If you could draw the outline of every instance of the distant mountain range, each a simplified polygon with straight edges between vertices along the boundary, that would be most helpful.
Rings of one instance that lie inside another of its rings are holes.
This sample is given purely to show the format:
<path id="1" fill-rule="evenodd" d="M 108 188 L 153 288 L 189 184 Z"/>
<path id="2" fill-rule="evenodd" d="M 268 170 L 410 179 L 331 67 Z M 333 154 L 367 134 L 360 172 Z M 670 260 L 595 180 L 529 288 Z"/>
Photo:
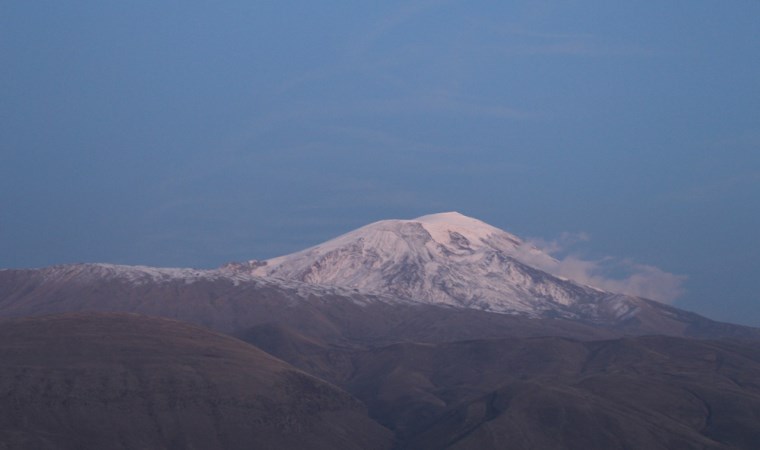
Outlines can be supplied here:
<path id="1" fill-rule="evenodd" d="M 752 380 L 760 379 L 759 329 L 719 322 L 647 299 L 607 291 L 543 271 L 553 258 L 510 233 L 457 213 L 441 213 L 413 219 L 376 222 L 304 251 L 268 260 L 230 263 L 213 270 L 159 268 L 105 264 L 76 264 L 34 269 L 0 269 L 0 350 L 7 365 L 0 367 L 1 407 L 34 400 L 36 387 L 12 383 L 41 383 L 44 377 L 71 384 L 61 373 L 90 362 L 102 369 L 102 380 L 125 376 L 116 371 L 145 342 L 127 333 L 197 332 L 200 340 L 211 339 L 199 328 L 184 328 L 182 322 L 161 322 L 151 316 L 200 325 L 245 341 L 254 355 L 261 350 L 336 388 L 325 395 L 356 399 L 356 405 L 340 399 L 341 414 L 362 425 L 340 442 L 331 434 L 304 434 L 297 448 L 424 448 L 549 448 L 752 448 L 748 443 L 760 440 L 760 386 Z M 67 430 L 111 426 L 82 418 L 99 412 L 75 402 L 81 423 L 65 423 L 47 418 L 30 428 L 6 414 L 0 428 L 0 449 L 4 438 L 19 445 L 6 448 L 89 448 Z M 235 410 L 236 417 L 182 416 L 179 409 L 161 406 L 175 424 L 189 419 L 245 440 L 243 431 L 223 423 L 227 420 L 266 423 L 263 409 Z M 147 418 L 144 426 L 165 428 L 144 442 L 126 440 L 116 448 L 161 447 L 184 428 Z M 71 390 L 56 388 L 49 392 L 62 418 L 69 413 Z M 98 349 L 84 355 L 76 347 L 88 345 L 82 336 L 70 337 L 81 328 L 98 342 Z M 146 386 L 119 395 L 160 396 L 167 385 Z M 222 439 L 202 441 L 204 448 L 232 448 L 238 445 Z M 55 358 L 46 349 L 55 340 L 72 343 Z M 12 339 L 29 339 L 26 360 L 14 357 L 20 344 Z M 44 369 L 32 378 L 17 378 L 30 363 Z M 301 415 L 288 419 L 296 429 L 311 430 Z M 278 425 L 266 429 L 267 442 L 278 442 Z M 121 330 L 119 340 L 109 341 L 109 323 Z M 294 402 L 293 398 L 278 394 L 267 402 Z M 112 351 L 113 359 L 102 360 L 95 354 Z M 26 401 L 8 393 L 24 389 Z M 144 417 L 156 417 L 155 407 L 147 407 Z M 190 441 L 168 448 L 194 448 Z M 301 388 L 279 383 L 293 394 Z M 329 418 L 333 407 L 319 407 Z M 155 370 L 185 370 L 176 365 Z M 85 395 L 113 395 L 103 390 Z M 161 354 L 175 350 L 153 348 Z M 33 408 L 23 414 L 38 415 Z"/>

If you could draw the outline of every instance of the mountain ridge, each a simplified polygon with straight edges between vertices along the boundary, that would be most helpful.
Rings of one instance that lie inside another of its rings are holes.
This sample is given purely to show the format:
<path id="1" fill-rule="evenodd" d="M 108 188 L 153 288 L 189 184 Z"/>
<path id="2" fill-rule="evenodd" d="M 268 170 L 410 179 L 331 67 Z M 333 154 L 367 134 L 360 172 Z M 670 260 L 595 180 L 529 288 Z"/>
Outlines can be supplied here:
<path id="1" fill-rule="evenodd" d="M 659 334 L 700 337 L 760 337 L 760 329 L 712 321 L 699 315 L 647 299 L 609 292 L 549 274 L 526 263 L 534 261 L 552 261 L 551 256 L 509 233 L 456 212 L 427 215 L 416 219 L 379 221 L 302 251 L 265 261 L 232 262 L 216 269 L 163 268 L 106 264 L 69 264 L 37 269 L 0 269 L 0 318 L 77 311 L 116 311 L 133 312 L 185 320 L 226 332 L 238 332 L 270 321 L 298 329 L 302 327 L 335 343 L 345 339 L 366 342 L 392 342 L 383 327 L 392 327 L 398 335 L 418 339 L 499 337 L 514 335 L 497 324 L 508 324 L 526 335 L 546 334 L 579 337 L 585 336 Z M 408 313 L 443 321 L 455 327 L 447 331 L 404 320 L 403 314 Z M 423 333 L 401 327 L 422 326 Z"/>
<path id="2" fill-rule="evenodd" d="M 307 283 L 355 288 L 363 291 L 411 299 L 422 302 L 537 317 L 557 316 L 607 322 L 625 319 L 639 308 L 637 298 L 608 291 L 549 273 L 538 268 L 556 263 L 556 259 L 513 234 L 457 212 L 424 215 L 412 220 L 386 220 L 375 222 L 299 252 L 262 261 L 255 260 L 224 266 L 230 272 L 301 281 Z"/>

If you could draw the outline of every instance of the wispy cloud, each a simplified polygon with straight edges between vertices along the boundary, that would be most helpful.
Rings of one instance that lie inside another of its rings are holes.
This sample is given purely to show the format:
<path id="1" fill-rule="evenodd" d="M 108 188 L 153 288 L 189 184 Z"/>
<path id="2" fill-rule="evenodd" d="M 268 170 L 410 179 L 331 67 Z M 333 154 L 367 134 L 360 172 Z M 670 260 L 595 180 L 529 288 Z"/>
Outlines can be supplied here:
<path id="1" fill-rule="evenodd" d="M 558 55 L 591 57 L 614 56 L 649 56 L 655 53 L 647 48 L 635 45 L 617 45 L 605 44 L 589 39 L 573 39 L 571 40 L 558 40 L 553 42 L 508 44 L 502 47 L 502 53 L 508 55 Z"/>
<path id="2" fill-rule="evenodd" d="M 291 127 L 295 123 L 305 123 L 312 125 L 318 122 L 325 123 L 336 122 L 341 119 L 388 117 L 396 117 L 410 115 L 417 115 L 445 117 L 464 117 L 513 121 L 541 120 L 541 114 L 529 110 L 512 107 L 494 102 L 487 102 L 473 97 L 454 95 L 443 92 L 428 92 L 409 95 L 400 95 L 394 98 L 378 99 L 357 99 L 349 102 L 321 103 L 317 104 L 308 102 L 293 104 L 266 113 L 252 119 L 235 133 L 235 144 L 227 146 L 238 148 L 248 146 L 266 133 L 285 127 Z"/>
<path id="3" fill-rule="evenodd" d="M 576 244 L 590 240 L 590 234 L 583 232 L 562 232 L 556 239 L 550 240 L 539 238 L 531 238 L 530 240 L 531 244 L 552 255 L 564 252 Z"/>
<path id="4" fill-rule="evenodd" d="M 606 257 L 598 259 L 585 259 L 573 253 L 567 254 L 571 247 L 590 240 L 588 233 L 563 233 L 555 240 L 532 239 L 530 243 L 556 258 L 552 259 L 544 258 L 533 262 L 541 269 L 556 275 L 612 292 L 647 298 L 670 304 L 686 292 L 683 286 L 687 276 L 673 274 L 651 265 L 644 264 L 625 258 Z"/>
<path id="5" fill-rule="evenodd" d="M 497 104 L 487 104 L 476 99 L 453 95 L 443 92 L 432 92 L 425 95 L 419 95 L 408 98 L 392 99 L 374 102 L 366 105 L 366 110 L 378 113 L 392 114 L 419 113 L 494 118 L 512 120 L 524 120 L 536 118 L 537 114 L 532 112 Z"/>
<path id="6" fill-rule="evenodd" d="M 508 56 L 553 56 L 602 57 L 620 56 L 641 57 L 652 56 L 656 54 L 656 50 L 637 43 L 627 42 L 611 42 L 607 40 L 603 40 L 591 33 L 579 33 L 535 30 L 516 25 L 506 25 L 483 20 L 476 24 L 481 30 L 487 30 L 493 37 L 493 44 L 486 47 L 488 52 Z"/>
<path id="7" fill-rule="evenodd" d="M 760 171 L 751 171 L 714 180 L 701 182 L 699 185 L 669 193 L 662 197 L 664 201 L 685 202 L 697 202 L 714 201 L 731 195 L 741 189 L 745 189 L 755 185 L 760 184 Z"/>
<path id="8" fill-rule="evenodd" d="M 667 303 L 671 303 L 685 293 L 683 285 L 687 277 L 666 272 L 654 266 L 637 263 L 628 259 L 620 260 L 610 257 L 598 260 L 585 260 L 572 256 L 567 256 L 560 260 L 554 269 L 557 274 L 589 285 L 614 292 L 647 298 Z M 615 278 L 609 274 L 614 271 L 623 272 L 627 274 L 620 278 Z"/>
<path id="9" fill-rule="evenodd" d="M 421 1 L 409 2 L 376 21 L 368 30 L 368 31 L 354 41 L 349 50 L 349 57 L 355 58 L 365 53 L 374 43 L 394 29 L 411 20 L 422 13 L 441 6 L 445 4 L 450 3 L 455 0 L 423 0 Z"/>

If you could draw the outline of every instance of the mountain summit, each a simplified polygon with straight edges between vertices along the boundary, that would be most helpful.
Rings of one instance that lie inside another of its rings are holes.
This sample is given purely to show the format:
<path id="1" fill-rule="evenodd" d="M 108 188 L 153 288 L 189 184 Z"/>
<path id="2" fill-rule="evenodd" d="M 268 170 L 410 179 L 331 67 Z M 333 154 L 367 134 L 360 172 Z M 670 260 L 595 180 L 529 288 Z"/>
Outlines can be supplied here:
<path id="1" fill-rule="evenodd" d="M 411 220 L 385 220 L 370 224 L 326 242 L 299 252 L 267 260 L 228 265 L 225 269 L 260 276 L 294 280 L 315 284 L 353 288 L 362 291 L 389 295 L 429 303 L 540 317 L 555 316 L 605 320 L 618 319 L 638 309 L 636 300 L 552 275 L 536 268 L 554 260 L 551 256 L 514 235 L 476 219 L 454 212 L 447 212 L 422 216 Z"/>

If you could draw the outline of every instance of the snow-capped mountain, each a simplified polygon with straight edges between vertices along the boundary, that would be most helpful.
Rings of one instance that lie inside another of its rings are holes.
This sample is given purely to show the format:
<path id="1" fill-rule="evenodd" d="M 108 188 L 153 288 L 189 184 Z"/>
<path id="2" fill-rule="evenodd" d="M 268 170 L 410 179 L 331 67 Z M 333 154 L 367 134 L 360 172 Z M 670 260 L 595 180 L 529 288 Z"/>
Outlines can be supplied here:
<path id="1" fill-rule="evenodd" d="M 306 250 L 274 259 L 227 265 L 224 269 L 232 272 L 299 281 L 313 284 L 354 288 L 362 291 L 389 295 L 429 303 L 538 317 L 556 316 L 597 320 L 618 320 L 636 312 L 639 307 L 638 299 L 609 292 L 552 275 L 536 268 L 551 265 L 552 257 L 514 235 L 454 211 L 423 216 L 412 220 L 386 220 L 373 223 Z"/>
<path id="2" fill-rule="evenodd" d="M 649 300 L 611 293 L 537 270 L 552 265 L 551 257 L 509 233 L 454 212 L 411 219 L 377 222 L 302 252 L 266 261 L 235 263 L 211 270 L 101 264 L 73 264 L 34 269 L 0 269 L 0 380 L 13 411 L 1 432 L 32 448 L 50 447 L 50 436 L 82 449 L 82 436 L 100 436 L 108 443 L 116 432 L 103 434 L 91 418 L 102 414 L 110 425 L 139 418 L 138 428 L 157 430 L 155 410 L 169 398 L 184 405 L 179 414 L 163 414 L 184 440 L 189 429 L 208 422 L 220 445 L 199 436 L 202 448 L 250 444 L 251 436 L 233 437 L 236 424 L 253 422 L 272 448 L 301 448 L 327 436 L 323 448 L 474 448 L 511 446 L 554 448 L 559 440 L 542 440 L 546 436 L 561 436 L 567 448 L 609 448 L 629 441 L 650 448 L 673 442 L 689 448 L 755 448 L 758 416 L 746 413 L 760 403 L 757 385 L 760 329 L 721 323 Z M 552 428 L 538 411 L 547 409 L 568 411 Z M 317 432 L 303 433 L 306 445 L 294 440 L 293 427 L 299 430 L 335 429 L 338 437 Z M 253 388 L 273 395 L 255 395 L 241 407 L 236 401 Z M 597 433 L 601 421 L 614 425 L 604 437 Z M 157 434 L 154 447 L 165 447 L 166 434 Z M 59 421 L 46 418 L 70 417 L 62 432 Z M 137 381 L 124 389 L 125 374 Z M 357 445 L 344 444 L 355 437 Z"/>
<path id="3" fill-rule="evenodd" d="M 105 264 L 74 264 L 35 269 L 0 269 L 0 318 L 80 311 L 124 311 L 185 320 L 230 333 L 266 323 L 280 324 L 334 341 L 385 341 L 405 336 L 411 339 L 456 339 L 507 336 L 549 335 L 598 337 L 609 334 L 665 334 L 681 336 L 720 337 L 728 336 L 758 338 L 760 330 L 724 324 L 647 299 L 617 294 L 549 274 L 536 268 L 551 266 L 552 257 L 515 236 L 477 220 L 455 213 L 442 213 L 411 220 L 390 220 L 374 223 L 304 251 L 266 261 L 235 262 L 214 270 L 162 268 Z"/>

